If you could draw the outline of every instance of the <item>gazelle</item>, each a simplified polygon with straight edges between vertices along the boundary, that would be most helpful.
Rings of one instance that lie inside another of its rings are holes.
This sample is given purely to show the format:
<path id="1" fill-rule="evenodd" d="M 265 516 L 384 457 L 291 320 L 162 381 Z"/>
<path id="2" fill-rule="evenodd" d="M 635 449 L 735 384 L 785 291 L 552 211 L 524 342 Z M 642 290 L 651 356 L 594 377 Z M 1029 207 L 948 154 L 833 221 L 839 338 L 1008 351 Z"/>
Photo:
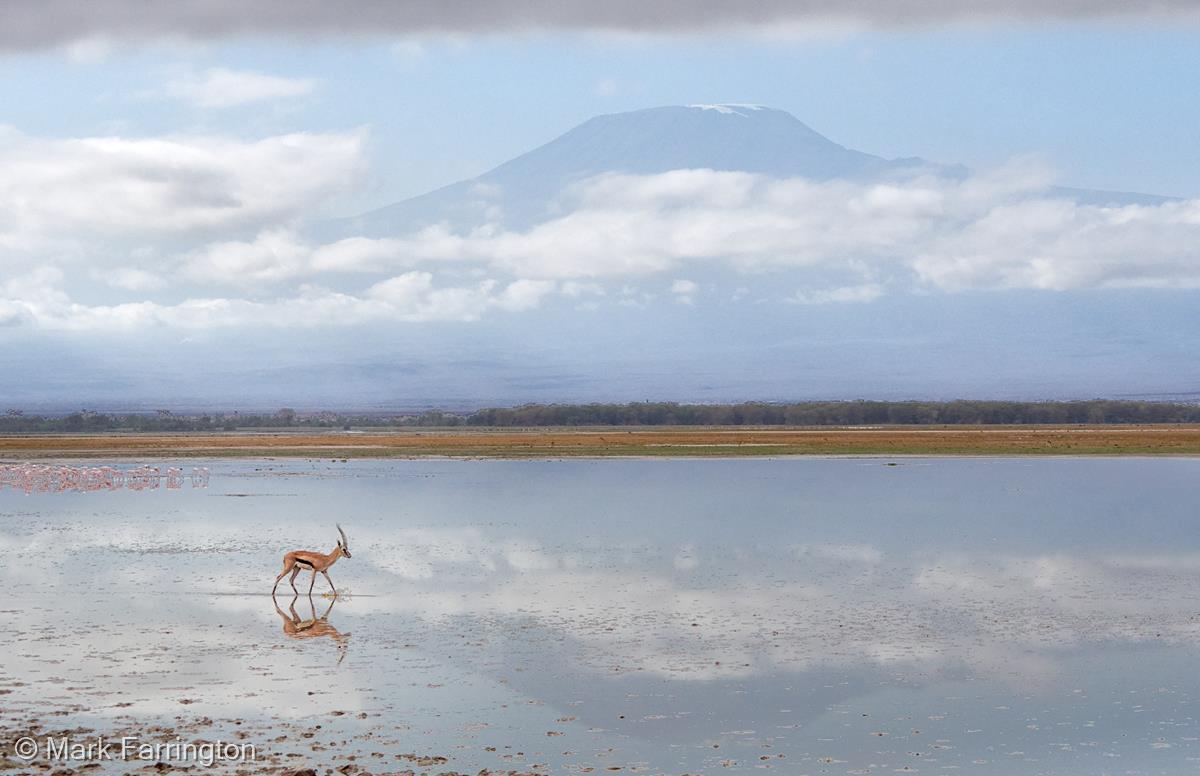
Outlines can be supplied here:
<path id="1" fill-rule="evenodd" d="M 344 531 L 337 525 L 338 530 L 341 537 L 338 541 L 337 546 L 332 552 L 325 554 L 317 552 L 301 550 L 289 552 L 284 556 L 282 572 L 277 576 L 272 592 L 274 594 L 280 580 L 291 571 L 290 583 L 294 592 L 298 593 L 294 581 L 297 575 L 303 570 L 312 570 L 312 577 L 308 593 L 311 595 L 317 572 L 321 572 L 329 583 L 335 597 L 338 593 L 326 571 L 341 557 L 352 558 Z"/>
<path id="2" fill-rule="evenodd" d="M 321 616 L 317 617 L 314 603 L 309 596 L 311 619 L 303 620 L 295 609 L 298 595 L 293 598 L 289 607 L 290 616 L 281 609 L 276 599 L 272 596 L 276 610 L 283 622 L 283 631 L 288 637 L 296 639 L 309 639 L 329 636 L 336 644 L 339 655 L 338 664 L 342 662 L 348 649 L 348 640 L 351 634 L 338 631 L 335 627 L 328 623 L 328 618 L 336 600 L 331 599 L 328 607 Z"/>

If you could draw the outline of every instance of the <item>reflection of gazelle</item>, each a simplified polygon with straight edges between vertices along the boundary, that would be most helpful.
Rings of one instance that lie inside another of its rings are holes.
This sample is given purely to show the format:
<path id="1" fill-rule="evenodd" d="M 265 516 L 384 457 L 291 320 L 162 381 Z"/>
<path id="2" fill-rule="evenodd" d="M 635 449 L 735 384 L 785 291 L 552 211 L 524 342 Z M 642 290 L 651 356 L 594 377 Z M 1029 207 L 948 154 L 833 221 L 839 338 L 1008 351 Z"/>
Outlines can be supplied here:
<path id="1" fill-rule="evenodd" d="M 312 570 L 312 576 L 309 592 L 310 595 L 314 586 L 317 572 L 321 572 L 329 583 L 336 598 L 337 592 L 326 570 L 335 563 L 341 556 L 348 558 L 352 557 L 348 549 L 348 543 L 345 533 L 338 524 L 338 530 L 341 536 L 335 549 L 327 554 L 303 550 L 293 551 L 286 554 L 283 560 L 283 570 L 277 577 L 272 592 L 273 596 L 279 581 L 290 571 L 292 575 L 289 581 L 294 592 L 298 593 L 294 583 L 296 576 L 303 570 Z"/>
<path id="2" fill-rule="evenodd" d="M 315 605 L 309 596 L 311 619 L 303 620 L 296 611 L 295 605 L 299 595 L 293 597 L 289 607 L 290 615 L 281 610 L 273 595 L 273 600 L 276 610 L 283 622 L 283 631 L 289 638 L 304 639 L 328 636 L 335 641 L 340 655 L 338 663 L 342 662 L 348 649 L 348 639 L 351 634 L 347 633 L 343 634 L 326 621 L 337 599 L 331 599 L 325 612 L 318 618 L 315 612 Z"/>

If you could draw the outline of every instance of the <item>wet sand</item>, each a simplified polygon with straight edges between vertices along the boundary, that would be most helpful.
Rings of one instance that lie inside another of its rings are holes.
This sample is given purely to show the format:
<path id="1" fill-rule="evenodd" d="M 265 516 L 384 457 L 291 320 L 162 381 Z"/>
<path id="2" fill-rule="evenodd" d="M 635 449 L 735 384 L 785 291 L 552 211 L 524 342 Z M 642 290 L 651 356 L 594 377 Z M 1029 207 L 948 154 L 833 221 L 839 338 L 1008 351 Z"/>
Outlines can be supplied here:
<path id="1" fill-rule="evenodd" d="M 178 457 L 261 457 L 406 458 L 431 457 L 496 458 L 621 457 L 765 457 L 815 455 L 1200 455 L 1200 425 L 1081 426 L 970 426 L 815 428 L 652 428 L 560 429 L 439 429 L 349 432 L 275 431 L 267 433 L 39 435 L 0 435 L 0 459 L 174 456 Z"/>

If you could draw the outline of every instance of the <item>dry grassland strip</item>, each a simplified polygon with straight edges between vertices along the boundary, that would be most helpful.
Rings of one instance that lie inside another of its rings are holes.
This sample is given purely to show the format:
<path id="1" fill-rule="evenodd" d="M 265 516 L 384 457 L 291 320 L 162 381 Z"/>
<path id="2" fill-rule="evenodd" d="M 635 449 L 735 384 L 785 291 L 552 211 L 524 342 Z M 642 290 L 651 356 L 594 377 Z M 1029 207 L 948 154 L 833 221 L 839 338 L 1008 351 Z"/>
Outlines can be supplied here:
<path id="1" fill-rule="evenodd" d="M 863 455 L 1200 455 L 1200 425 L 973 426 L 766 428 L 724 427 L 690 428 L 636 427 L 575 429 L 436 429 L 348 432 L 293 431 L 161 434 L 114 433 L 89 435 L 41 434 L 0 436 L 0 458 L 17 459 L 72 457 L 138 458 L 143 457 L 421 457 L 430 456 L 510 458 L 584 456 L 720 456 Z"/>

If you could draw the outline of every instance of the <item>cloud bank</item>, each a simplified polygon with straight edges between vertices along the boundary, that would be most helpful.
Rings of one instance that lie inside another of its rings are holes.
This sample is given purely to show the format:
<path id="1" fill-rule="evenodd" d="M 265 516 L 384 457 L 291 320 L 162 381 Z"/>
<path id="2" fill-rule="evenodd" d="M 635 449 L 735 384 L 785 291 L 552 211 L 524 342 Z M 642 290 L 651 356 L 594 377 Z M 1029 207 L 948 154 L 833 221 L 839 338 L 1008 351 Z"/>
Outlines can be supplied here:
<path id="1" fill-rule="evenodd" d="M 0 166 L 6 172 L 0 180 L 0 246 L 11 248 L 59 235 L 148 236 L 259 226 L 288 219 L 346 185 L 364 165 L 364 132 L 286 134 L 249 141 L 221 136 L 39 138 L 0 125 Z"/>
<path id="2" fill-rule="evenodd" d="M 0 325 L 72 330 L 261 326 L 314 327 L 386 322 L 475 321 L 491 314 L 526 312 L 557 298 L 579 309 L 628 303 L 703 305 L 719 298 L 735 304 L 747 296 L 746 284 L 767 290 L 750 301 L 815 305 L 868 304 L 888 294 L 1017 289 L 1048 291 L 1123 288 L 1200 288 L 1200 200 L 1181 200 L 1152 205 L 1094 205 L 1055 196 L 1044 171 L 1024 164 L 958 179 L 928 174 L 882 182 L 817 181 L 700 169 L 649 175 L 603 174 L 563 190 L 553 211 L 560 214 L 523 231 L 504 227 L 502 190 L 493 221 L 459 233 L 440 223 L 390 239 L 353 236 L 329 242 L 312 241 L 303 227 L 330 195 L 356 183 L 365 168 L 364 132 L 300 133 L 250 140 L 216 137 L 46 139 L 0 128 L 0 162 L 7 172 L 0 189 Z"/>
<path id="3" fill-rule="evenodd" d="M 322 287 L 305 285 L 288 291 L 288 295 L 266 299 L 215 297 L 191 298 L 172 304 L 144 301 L 105 305 L 80 304 L 59 288 L 63 275 L 53 270 L 41 270 L 0 284 L 0 327 L 22 325 L 65 331 L 123 331 L 164 327 L 191 329 L 254 327 L 306 328 L 388 322 L 475 321 L 493 310 L 515 312 L 536 308 L 544 296 L 556 290 L 556 283 L 523 279 L 502 284 L 491 278 L 471 285 L 437 286 L 431 273 L 411 271 L 372 285 L 357 296 Z"/>
<path id="4" fill-rule="evenodd" d="M 249 241 L 216 243 L 187 258 L 183 272 L 197 278 L 272 281 L 312 277 L 331 272 L 371 273 L 425 266 L 479 265 L 498 273 L 538 279 L 604 279 L 645 277 L 698 265 L 716 265 L 747 273 L 804 270 L 840 273 L 859 282 L 796 299 L 806 303 L 871 300 L 885 292 L 887 278 L 943 291 L 1020 288 L 1058 291 L 1099 288 L 1200 286 L 1200 200 L 1179 200 L 1156 205 L 1093 205 L 1050 194 L 1040 171 L 1018 167 L 962 180 L 934 177 L 882 183 L 816 182 L 799 178 L 780 180 L 750 173 L 686 170 L 646 176 L 608 174 L 589 180 L 566 193 L 570 212 L 524 231 L 508 231 L 495 222 L 461 234 L 436 224 L 404 238 L 352 238 L 310 246 L 291 232 L 266 232 Z M 671 293 L 693 296 L 699 288 L 690 280 L 672 285 Z"/>
<path id="5" fill-rule="evenodd" d="M 68 0 L 11 0 L 0 7 L 0 49 L 27 50 L 57 46 L 90 39 L 147 40 L 168 37 L 203 39 L 250 35 L 333 36 L 359 35 L 494 34 L 563 30 L 666 34 L 740 31 L 778 35 L 799 34 L 808 28 L 835 25 L 889 27 L 957 22 L 1130 18 L 1197 18 L 1199 9 L 1196 0 L 1163 0 L 1145 5 L 1109 0 L 860 0 L 836 3 L 825 0 L 763 0 L 747 3 L 724 3 L 707 0 L 659 0 L 653 3 L 625 0 L 597 3 L 586 0 L 497 0 L 488 3 L 448 2 L 441 0 L 364 0 L 335 4 L 317 0 L 266 0 L 250 3 L 227 0 L 182 0 L 170 3 L 147 3 L 136 0 L 94 0 L 85 4 Z"/>

